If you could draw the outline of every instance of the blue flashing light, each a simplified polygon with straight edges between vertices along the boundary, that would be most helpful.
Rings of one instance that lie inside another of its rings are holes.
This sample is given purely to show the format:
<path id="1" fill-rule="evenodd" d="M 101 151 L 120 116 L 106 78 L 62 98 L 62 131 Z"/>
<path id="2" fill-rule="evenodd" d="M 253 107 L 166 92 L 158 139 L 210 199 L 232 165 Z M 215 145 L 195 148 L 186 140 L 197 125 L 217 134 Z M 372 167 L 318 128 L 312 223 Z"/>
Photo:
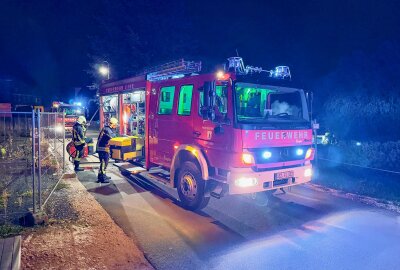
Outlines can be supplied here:
<path id="1" fill-rule="evenodd" d="M 356 144 L 357 146 L 361 146 L 361 142 L 356 142 Z"/>
<path id="2" fill-rule="evenodd" d="M 296 155 L 300 156 L 304 154 L 304 150 L 300 148 L 296 150 Z"/>
<path id="3" fill-rule="evenodd" d="M 285 66 L 277 66 L 275 69 L 275 70 L 270 71 L 271 78 L 272 77 L 282 79 L 291 78 L 291 75 L 289 67 Z"/>
<path id="4" fill-rule="evenodd" d="M 268 159 L 272 157 L 272 153 L 269 151 L 264 151 L 262 155 L 262 156 L 264 159 Z"/>

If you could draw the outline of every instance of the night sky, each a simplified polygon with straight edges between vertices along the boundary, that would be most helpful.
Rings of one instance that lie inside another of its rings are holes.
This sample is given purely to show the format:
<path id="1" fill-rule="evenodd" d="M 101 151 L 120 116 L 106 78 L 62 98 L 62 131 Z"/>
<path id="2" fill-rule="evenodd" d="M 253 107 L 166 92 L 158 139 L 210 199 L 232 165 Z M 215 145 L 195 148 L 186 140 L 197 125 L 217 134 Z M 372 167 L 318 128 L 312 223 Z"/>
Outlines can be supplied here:
<path id="1" fill-rule="evenodd" d="M 237 50 L 247 64 L 271 68 L 277 65 L 290 65 L 295 80 L 303 87 L 311 87 L 313 81 L 334 70 L 341 58 L 356 51 L 371 52 L 385 42 L 399 43 L 400 1 L 343 1 L 240 1 L 176 1 L 114 1 L 107 0 L 93 1 L 8 1 L 2 0 L 0 12 L 0 76 L 10 76 L 27 84 L 38 93 L 66 98 L 72 97 L 71 88 L 89 85 L 95 78 L 90 74 L 96 61 L 107 60 L 111 63 L 113 78 L 124 77 L 139 71 L 144 67 L 183 57 L 202 60 L 208 66 L 223 62 L 227 57 L 235 55 Z"/>

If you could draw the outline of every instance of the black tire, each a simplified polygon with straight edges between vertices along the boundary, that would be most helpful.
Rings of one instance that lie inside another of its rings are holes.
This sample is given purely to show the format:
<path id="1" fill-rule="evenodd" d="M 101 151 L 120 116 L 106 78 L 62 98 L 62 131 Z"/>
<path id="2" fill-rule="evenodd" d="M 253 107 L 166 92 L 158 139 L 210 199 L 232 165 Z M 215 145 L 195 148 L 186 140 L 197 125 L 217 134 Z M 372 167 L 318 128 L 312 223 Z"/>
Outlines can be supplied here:
<path id="1" fill-rule="evenodd" d="M 194 163 L 190 162 L 184 162 L 178 176 L 178 183 L 177 188 L 179 197 L 183 207 L 187 209 L 192 211 L 199 210 L 207 206 L 207 205 L 211 197 L 205 197 L 205 182 L 202 178 L 201 173 L 198 167 Z"/>

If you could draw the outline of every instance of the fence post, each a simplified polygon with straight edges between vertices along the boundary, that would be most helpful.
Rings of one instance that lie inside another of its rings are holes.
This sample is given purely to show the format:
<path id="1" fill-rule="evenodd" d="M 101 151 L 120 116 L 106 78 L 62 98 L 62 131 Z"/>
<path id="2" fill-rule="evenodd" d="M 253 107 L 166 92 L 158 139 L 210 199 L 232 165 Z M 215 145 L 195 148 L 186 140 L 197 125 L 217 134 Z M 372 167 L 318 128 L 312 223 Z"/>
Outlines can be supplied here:
<path id="1" fill-rule="evenodd" d="M 54 120 L 54 152 L 58 151 L 57 150 L 57 132 L 56 127 L 57 129 L 57 122 L 56 124 L 57 117 L 56 119 L 57 114 L 55 113 L 53 114 Z M 50 118 L 50 115 L 49 116 Z"/>
<path id="2" fill-rule="evenodd" d="M 65 153 L 66 149 L 65 144 L 65 109 L 63 109 L 62 112 L 62 118 L 63 134 L 63 147 L 62 151 L 63 155 L 63 173 L 65 173 Z"/>
<path id="3" fill-rule="evenodd" d="M 35 175 L 36 171 L 35 164 L 35 144 L 36 140 L 35 127 L 35 112 L 33 109 L 32 114 L 32 189 L 33 207 L 33 213 L 36 213 L 36 199 L 35 192 L 36 194 L 35 185 Z"/>
<path id="4" fill-rule="evenodd" d="M 41 210 L 41 170 L 41 119 L 40 112 L 39 110 L 37 111 L 38 117 L 37 115 L 38 129 L 38 200 L 39 210 Z"/>

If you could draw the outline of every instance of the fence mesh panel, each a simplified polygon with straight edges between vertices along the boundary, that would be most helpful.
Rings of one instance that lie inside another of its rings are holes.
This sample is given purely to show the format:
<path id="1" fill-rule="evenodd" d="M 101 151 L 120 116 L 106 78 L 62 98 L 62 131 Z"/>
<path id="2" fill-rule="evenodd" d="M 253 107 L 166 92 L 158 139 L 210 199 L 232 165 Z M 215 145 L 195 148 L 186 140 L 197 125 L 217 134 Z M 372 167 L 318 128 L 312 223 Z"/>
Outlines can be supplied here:
<path id="1" fill-rule="evenodd" d="M 27 211 L 33 204 L 33 188 L 32 184 L 33 166 L 32 143 L 32 113 L 4 113 L 0 112 L 0 214 L 0 223 L 2 224 L 19 216 Z"/>
<path id="2" fill-rule="evenodd" d="M 0 112 L 0 224 L 14 221 L 28 212 L 41 208 L 50 195 L 63 173 L 63 154 L 64 148 L 63 144 L 64 132 L 63 126 L 61 120 L 63 116 L 56 113 L 30 112 L 25 113 L 19 112 Z M 34 133 L 34 141 L 32 139 Z"/>
<path id="3" fill-rule="evenodd" d="M 40 160 L 38 170 L 38 190 L 40 190 L 38 198 L 38 206 L 41 207 L 48 198 L 56 184 L 57 184 L 63 173 L 63 131 L 61 122 L 62 116 L 56 113 L 38 113 L 38 127 L 40 127 L 40 131 L 39 136 L 40 140 L 40 144 L 38 160 Z"/>

